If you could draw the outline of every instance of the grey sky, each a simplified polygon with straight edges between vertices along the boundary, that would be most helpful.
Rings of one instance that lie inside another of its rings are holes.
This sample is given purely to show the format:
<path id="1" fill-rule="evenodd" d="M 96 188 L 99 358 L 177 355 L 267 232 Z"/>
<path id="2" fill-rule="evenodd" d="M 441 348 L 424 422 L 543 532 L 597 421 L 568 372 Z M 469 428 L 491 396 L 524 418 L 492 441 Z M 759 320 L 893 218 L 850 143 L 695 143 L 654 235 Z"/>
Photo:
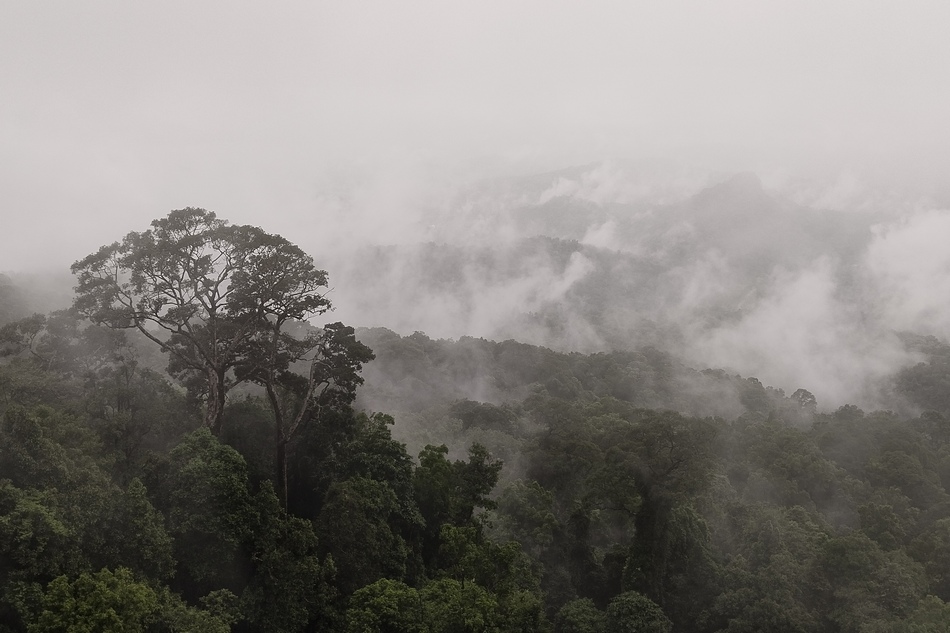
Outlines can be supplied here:
<path id="1" fill-rule="evenodd" d="M 485 176 L 550 169 L 612 157 L 662 157 L 745 169 L 779 165 L 867 168 L 933 178 L 950 165 L 950 2 L 671 1 L 655 2 L 357 2 L 35 2 L 4 0 L 0 8 L 0 271 L 66 265 L 176 207 L 204 206 L 235 222 L 253 222 L 307 247 L 323 225 L 336 221 L 320 204 L 326 192 L 371 180 L 397 183 L 393 205 L 379 195 L 380 226 L 393 226 L 419 187 Z"/>

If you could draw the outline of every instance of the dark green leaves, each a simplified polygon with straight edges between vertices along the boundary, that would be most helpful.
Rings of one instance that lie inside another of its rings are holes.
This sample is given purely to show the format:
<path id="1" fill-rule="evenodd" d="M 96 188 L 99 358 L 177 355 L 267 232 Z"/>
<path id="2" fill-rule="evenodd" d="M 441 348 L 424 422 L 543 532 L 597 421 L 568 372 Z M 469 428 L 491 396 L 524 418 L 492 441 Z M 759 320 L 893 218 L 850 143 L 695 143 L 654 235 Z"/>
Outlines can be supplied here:
<path id="1" fill-rule="evenodd" d="M 241 365 L 264 363 L 266 369 L 279 360 L 271 354 L 252 353 L 250 343 L 257 339 L 277 341 L 284 324 L 290 320 L 303 320 L 325 312 L 331 307 L 323 292 L 327 284 L 327 273 L 316 268 L 311 258 L 285 239 L 250 226 L 231 226 L 204 209 L 188 208 L 171 212 L 166 218 L 155 220 L 148 231 L 128 234 L 123 241 L 109 245 L 75 263 L 72 268 L 78 279 L 75 307 L 95 322 L 114 328 L 136 328 L 171 356 L 173 372 L 191 386 L 206 404 L 206 422 L 216 433 L 220 427 L 225 395 L 233 385 L 228 373 Z M 255 367 L 244 367 L 243 376 L 254 374 Z"/>

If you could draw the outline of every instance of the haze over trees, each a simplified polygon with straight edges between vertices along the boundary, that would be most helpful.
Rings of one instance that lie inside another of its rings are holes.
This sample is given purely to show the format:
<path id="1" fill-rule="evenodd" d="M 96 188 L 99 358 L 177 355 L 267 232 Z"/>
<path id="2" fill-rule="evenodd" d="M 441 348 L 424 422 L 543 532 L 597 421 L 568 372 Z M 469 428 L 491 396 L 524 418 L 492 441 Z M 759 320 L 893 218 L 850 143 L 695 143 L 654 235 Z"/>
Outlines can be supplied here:
<path id="1" fill-rule="evenodd" d="M 326 272 L 315 268 L 311 258 L 282 238 L 249 226 L 231 226 L 203 209 L 186 208 L 153 222 L 150 231 L 129 233 L 122 241 L 106 246 L 73 265 L 72 270 L 78 278 L 76 309 L 95 323 L 114 328 L 134 328 L 170 355 L 172 372 L 187 382 L 204 404 L 206 425 L 216 434 L 220 432 L 226 392 L 236 383 L 227 375 L 241 365 L 251 365 L 240 373 L 254 375 L 274 388 L 274 375 L 286 364 L 313 348 L 292 351 L 285 362 L 282 330 L 289 319 L 304 320 L 328 311 L 330 304 L 320 291 L 326 287 Z"/>
<path id="2" fill-rule="evenodd" d="M 373 357 L 370 351 L 354 340 L 352 330 L 339 323 L 296 337 L 287 329 L 328 311 L 332 305 L 325 295 L 327 273 L 316 268 L 311 257 L 286 240 L 251 226 L 232 226 L 204 209 L 186 208 L 153 222 L 150 231 L 129 234 L 120 242 L 105 246 L 72 266 L 77 278 L 75 309 L 94 323 L 117 329 L 134 328 L 169 355 L 168 372 L 188 387 L 190 396 L 203 404 L 205 425 L 217 436 L 221 433 L 227 392 L 244 380 L 263 386 L 274 415 L 277 472 L 280 492 L 286 498 L 286 445 L 300 427 L 329 403 L 345 404 L 354 397 L 360 365 Z M 292 363 L 306 360 L 311 365 L 303 378 L 289 369 Z"/>
<path id="3" fill-rule="evenodd" d="M 528 283 L 519 327 L 553 344 L 402 333 L 368 323 L 310 323 L 330 311 L 328 273 L 294 243 L 256 227 L 230 224 L 204 209 L 180 209 L 77 262 L 74 305 L 31 315 L 26 287 L 0 276 L 0 631 L 444 631 L 541 632 L 943 631 L 950 614 L 950 344 L 928 331 L 899 330 L 887 339 L 901 360 L 875 371 L 873 400 L 888 408 L 824 402 L 819 383 L 778 384 L 730 369 L 700 365 L 682 352 L 690 332 L 672 310 L 699 233 L 656 259 L 613 250 L 567 235 L 522 238 L 491 253 L 434 242 L 417 250 L 433 288 L 462 296 L 475 271 L 500 287 L 554 261 L 571 282 L 542 291 Z M 728 257 L 720 270 L 732 273 L 703 327 L 724 331 L 768 307 L 776 277 L 755 278 L 755 267 L 788 267 L 822 253 L 834 222 L 852 226 L 833 235 L 864 235 L 861 217 L 795 225 L 787 208 L 773 208 L 757 182 L 743 175 L 684 203 L 710 212 L 699 221 Z M 811 234 L 811 251 L 738 246 L 734 232 L 755 223 L 745 204 L 764 208 L 776 231 Z M 577 234 L 591 223 L 573 213 L 577 200 L 551 198 L 552 217 Z M 382 270 L 400 260 L 393 248 L 354 262 L 349 269 Z M 617 236 L 653 225 L 664 236 L 671 218 L 651 216 L 615 230 Z M 866 280 L 837 271 L 840 292 L 860 294 Z M 588 214 L 621 227 L 622 209 L 594 206 Z M 821 359 L 856 363 L 847 347 L 830 347 Z M 394 273 L 345 292 L 372 292 L 405 273 Z M 663 299 L 671 317 L 636 311 Z M 519 222 L 542 225 L 538 208 L 527 208 Z M 578 333 L 597 348 L 569 348 Z M 726 311 L 741 287 L 754 294 Z"/>
<path id="4" fill-rule="evenodd" d="M 0 632 L 407 632 L 922 633 L 947 630 L 950 619 L 950 273 L 950 2 L 576 2 L 562 0 L 361 2 L 159 3 L 101 1 L 0 3 Z"/>

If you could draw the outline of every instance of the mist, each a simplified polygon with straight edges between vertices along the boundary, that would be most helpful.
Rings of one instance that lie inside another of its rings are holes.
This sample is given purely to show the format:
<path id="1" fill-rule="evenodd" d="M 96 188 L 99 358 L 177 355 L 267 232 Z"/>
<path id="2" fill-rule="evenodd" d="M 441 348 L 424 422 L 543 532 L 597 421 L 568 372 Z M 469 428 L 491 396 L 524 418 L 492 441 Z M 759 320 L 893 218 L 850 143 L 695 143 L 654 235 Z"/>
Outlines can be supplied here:
<path id="1" fill-rule="evenodd" d="M 724 368 L 785 390 L 810 389 L 825 409 L 852 402 L 871 409 L 895 406 L 885 391 L 893 373 L 922 360 L 896 336 L 902 331 L 947 337 L 945 236 L 949 214 L 920 192 L 877 191 L 849 177 L 828 182 L 761 178 L 752 173 L 726 174 L 681 168 L 662 173 L 606 162 L 522 178 L 483 182 L 420 205 L 401 230 L 390 228 L 352 240 L 329 266 L 334 272 L 335 317 L 369 326 L 384 326 L 406 335 L 419 330 L 433 337 L 477 336 L 500 341 L 509 338 L 565 351 L 593 352 L 654 346 L 670 351 L 695 367 Z M 356 208 L 348 217 L 359 217 L 367 211 Z"/>
<path id="2" fill-rule="evenodd" d="M 944 121 L 950 106 L 950 8 L 939 2 L 895 8 L 888 3 L 647 2 L 643 3 L 488 2 L 450 6 L 422 0 L 396 6 L 291 2 L 276 8 L 248 4 L 170 3 L 148 8 L 107 0 L 83 4 L 7 5 L 0 9 L 0 67 L 6 87 L 0 101 L 0 194 L 4 208 L 0 233 L 0 272 L 31 281 L 39 270 L 61 280 L 72 262 L 177 207 L 202 206 L 233 222 L 258 225 L 298 243 L 329 271 L 336 319 L 447 338 L 511 338 L 559 350 L 587 352 L 657 346 L 698 368 L 719 366 L 789 391 L 803 386 L 816 394 L 823 409 L 852 401 L 866 407 L 888 406 L 887 377 L 920 359 L 900 342 L 899 331 L 950 338 L 950 261 L 945 244 L 950 232 L 950 131 Z"/>

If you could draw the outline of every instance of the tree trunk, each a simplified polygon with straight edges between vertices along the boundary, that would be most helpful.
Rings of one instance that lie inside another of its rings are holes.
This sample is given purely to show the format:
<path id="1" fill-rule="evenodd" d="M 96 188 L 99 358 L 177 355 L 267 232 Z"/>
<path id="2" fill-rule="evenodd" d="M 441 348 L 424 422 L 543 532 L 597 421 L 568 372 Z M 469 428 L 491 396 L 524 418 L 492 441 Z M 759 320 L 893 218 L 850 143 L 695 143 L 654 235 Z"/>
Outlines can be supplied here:
<path id="1" fill-rule="evenodd" d="M 278 430 L 276 441 L 276 458 L 277 492 L 281 503 L 285 511 L 288 509 L 288 485 L 287 462 L 286 450 L 287 448 L 287 441 L 282 437 L 282 433 Z"/>
<path id="2" fill-rule="evenodd" d="M 665 601 L 665 584 L 666 570 L 669 557 L 668 529 L 670 510 L 669 500 L 657 495 L 645 485 L 640 485 L 641 506 L 635 518 L 635 532 L 623 578 L 623 591 L 633 590 L 638 591 L 662 606 Z"/>
<path id="3" fill-rule="evenodd" d="M 289 435 L 285 430 L 284 416 L 280 400 L 272 376 L 270 380 L 265 381 L 265 390 L 273 410 L 275 427 L 275 474 L 276 478 L 275 485 L 276 491 L 285 510 L 288 508 L 288 491 L 286 447 L 289 441 Z"/>
<path id="4" fill-rule="evenodd" d="M 206 406 L 205 423 L 211 431 L 214 436 L 219 436 L 222 426 L 226 393 L 225 376 L 225 372 L 208 369 L 209 385 L 209 389 Z"/>

